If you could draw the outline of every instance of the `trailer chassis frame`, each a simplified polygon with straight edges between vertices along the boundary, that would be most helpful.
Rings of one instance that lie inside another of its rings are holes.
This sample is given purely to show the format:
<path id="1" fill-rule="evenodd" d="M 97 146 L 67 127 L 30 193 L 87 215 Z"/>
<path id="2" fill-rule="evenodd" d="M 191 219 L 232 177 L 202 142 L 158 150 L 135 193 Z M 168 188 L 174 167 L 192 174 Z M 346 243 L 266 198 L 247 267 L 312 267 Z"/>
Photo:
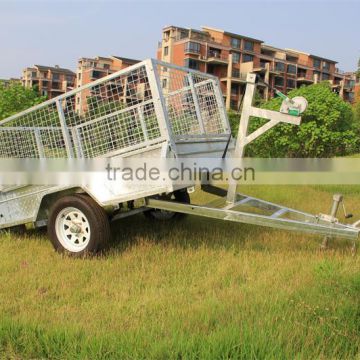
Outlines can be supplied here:
<path id="1" fill-rule="evenodd" d="M 153 209 L 177 212 L 235 222 L 262 226 L 293 231 L 299 231 L 334 238 L 341 238 L 353 240 L 355 247 L 355 242 L 358 238 L 360 231 L 356 223 L 352 225 L 341 224 L 337 219 L 332 219 L 324 217 L 320 214 L 314 215 L 299 211 L 294 209 L 242 194 L 236 193 L 236 202 L 229 204 L 226 200 L 227 190 L 210 185 L 205 185 L 201 187 L 203 191 L 219 196 L 217 199 L 205 205 L 188 204 L 152 198 L 146 198 L 146 206 Z M 271 212 L 270 216 L 242 210 L 244 206 Z"/>

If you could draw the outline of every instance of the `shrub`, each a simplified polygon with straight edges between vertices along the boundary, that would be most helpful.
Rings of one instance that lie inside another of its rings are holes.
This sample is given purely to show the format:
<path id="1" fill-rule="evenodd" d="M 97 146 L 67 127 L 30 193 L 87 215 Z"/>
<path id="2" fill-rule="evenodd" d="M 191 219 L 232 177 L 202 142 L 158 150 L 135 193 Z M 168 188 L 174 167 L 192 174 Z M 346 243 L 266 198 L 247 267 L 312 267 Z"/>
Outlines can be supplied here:
<path id="1" fill-rule="evenodd" d="M 35 89 L 24 88 L 21 84 L 12 84 L 8 87 L 5 87 L 4 84 L 0 83 L 0 120 L 8 117 L 21 111 L 31 107 L 40 103 L 46 99 L 45 97 L 41 97 Z"/>
<path id="2" fill-rule="evenodd" d="M 302 116 L 302 124 L 299 126 L 288 124 L 280 124 L 275 127 L 257 139 L 246 148 L 246 156 L 269 157 L 325 157 L 342 156 L 359 152 L 360 139 L 359 138 L 360 130 L 358 125 L 360 121 L 356 121 L 351 106 L 345 102 L 336 94 L 332 92 L 328 83 L 323 83 L 306 86 L 293 90 L 288 93 L 289 97 L 302 96 L 308 100 L 309 105 L 307 110 Z M 283 99 L 275 98 L 263 104 L 263 108 L 279 111 Z M 252 118 L 250 123 L 249 132 L 250 133 L 266 123 L 266 119 Z M 230 113 L 229 116 L 232 127 L 233 133 L 237 134 L 239 118 L 238 114 Z"/>

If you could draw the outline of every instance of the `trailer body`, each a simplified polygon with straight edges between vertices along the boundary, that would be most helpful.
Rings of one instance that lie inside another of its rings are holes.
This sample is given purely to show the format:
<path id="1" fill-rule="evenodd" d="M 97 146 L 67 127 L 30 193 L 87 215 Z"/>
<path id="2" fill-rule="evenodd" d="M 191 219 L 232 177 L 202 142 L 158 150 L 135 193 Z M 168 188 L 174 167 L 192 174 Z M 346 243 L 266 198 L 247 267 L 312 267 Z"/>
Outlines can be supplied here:
<path id="1" fill-rule="evenodd" d="M 114 158 L 120 157 L 127 158 L 144 156 L 153 158 L 180 157 L 218 157 L 223 154 L 230 135 L 230 128 L 226 113 L 218 80 L 214 76 L 154 60 L 146 60 L 24 111 L 0 122 L 0 158 Z M 102 206 L 121 203 L 162 193 L 174 192 L 176 184 L 170 184 L 137 188 L 132 186 L 111 188 L 97 184 L 79 188 L 70 188 L 55 186 L 3 186 L 0 190 L 0 229 L 22 224 L 46 220 L 40 210 L 43 198 L 56 193 L 87 192 Z"/>
<path id="2" fill-rule="evenodd" d="M 105 158 L 109 159 L 147 157 L 158 159 L 196 157 L 221 158 L 225 155 L 239 158 L 243 157 L 246 145 L 273 127 L 282 122 L 299 125 L 301 121 L 300 113 L 305 110 L 307 103 L 303 98 L 285 98 L 280 112 L 260 109 L 253 106 L 256 84 L 256 74 L 249 74 L 236 144 L 231 138 L 231 132 L 218 79 L 211 75 L 150 59 L 105 77 L 15 115 L 0 122 L 0 159 L 43 159 L 88 159 Z M 179 214 L 192 214 L 211 218 L 324 235 L 328 237 L 340 237 L 358 240 L 360 222 L 346 225 L 339 222 L 336 216 L 342 197 L 335 196 L 330 215 L 313 215 L 237 193 L 237 182 L 230 181 L 228 190 L 220 189 L 205 181 L 202 185 L 203 190 L 219 196 L 218 200 L 205 206 L 192 205 L 185 189 L 174 182 L 144 187 L 128 185 L 105 185 L 98 183 L 81 186 L 8 185 L 0 187 L 0 230 L 30 223 L 36 226 L 48 225 L 49 236 L 57 250 L 78 254 L 98 251 L 103 238 L 109 238 L 108 216 L 103 209 L 109 209 L 114 220 L 142 212 L 155 218 L 169 219 Z M 265 118 L 270 121 L 250 134 L 249 125 L 252 116 Z M 136 200 L 141 205 L 135 206 Z"/>

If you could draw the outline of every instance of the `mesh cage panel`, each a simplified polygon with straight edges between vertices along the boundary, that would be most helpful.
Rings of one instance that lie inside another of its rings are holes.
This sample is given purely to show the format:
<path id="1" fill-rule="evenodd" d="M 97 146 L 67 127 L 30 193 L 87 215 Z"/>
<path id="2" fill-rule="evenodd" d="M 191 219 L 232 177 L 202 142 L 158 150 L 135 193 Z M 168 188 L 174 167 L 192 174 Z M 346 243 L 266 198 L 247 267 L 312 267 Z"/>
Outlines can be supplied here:
<path id="1" fill-rule="evenodd" d="M 166 103 L 169 119 L 171 126 L 173 135 L 178 138 L 191 137 L 201 137 L 205 135 L 219 135 L 227 133 L 228 129 L 224 112 L 220 91 L 214 87 L 218 86 L 217 80 L 205 74 L 201 74 L 190 70 L 158 64 L 158 69 L 162 90 Z"/>
<path id="2" fill-rule="evenodd" d="M 188 137 L 207 138 L 211 135 L 218 135 L 227 133 L 226 118 L 219 96 L 218 84 L 213 77 L 175 66 L 154 61 L 145 61 L 76 89 L 0 122 L 0 157 L 7 158 L 15 157 L 20 158 L 64 158 L 68 156 L 91 158 L 125 153 L 136 150 L 145 151 L 148 146 L 159 144 L 171 136 L 177 140 Z M 158 93 L 164 100 L 164 104 L 159 97 Z"/>

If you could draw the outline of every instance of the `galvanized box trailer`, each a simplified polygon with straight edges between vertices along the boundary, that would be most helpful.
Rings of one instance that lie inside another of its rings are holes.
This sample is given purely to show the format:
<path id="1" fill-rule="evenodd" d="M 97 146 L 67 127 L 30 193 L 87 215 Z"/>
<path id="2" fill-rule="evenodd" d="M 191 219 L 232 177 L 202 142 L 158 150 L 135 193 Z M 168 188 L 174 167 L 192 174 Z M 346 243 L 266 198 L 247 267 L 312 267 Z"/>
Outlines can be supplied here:
<path id="1" fill-rule="evenodd" d="M 255 75 L 249 74 L 239 133 L 235 150 L 231 146 L 231 132 L 218 79 L 211 75 L 153 60 L 146 60 L 140 63 L 105 77 L 15 115 L 0 122 L 0 158 L 56 158 L 74 158 L 78 159 L 99 158 L 129 158 L 144 155 L 157 158 L 188 157 L 208 157 L 219 158 L 233 150 L 233 156 L 242 157 L 245 146 L 266 131 L 280 122 L 300 124 L 299 114 L 304 110 L 304 101 L 285 99 L 282 113 L 258 109 L 251 106 L 256 86 Z M 359 233 L 358 224 L 344 225 L 337 221 L 336 214 L 341 198 L 335 198 L 332 214 L 315 216 L 236 193 L 236 183 L 230 183 L 228 192 L 204 182 L 202 189 L 220 196 L 220 202 L 206 206 L 191 205 L 187 190 L 176 184 L 170 184 L 137 188 L 125 186 L 115 191 L 95 184 L 87 186 L 3 186 L 0 190 L 0 230 L 30 223 L 39 226 L 47 225 L 50 239 L 57 251 L 80 255 L 97 252 L 110 237 L 109 218 L 116 219 L 142 212 L 154 220 L 168 220 L 179 217 L 183 214 L 192 214 L 226 220 L 321 234 L 356 239 Z M 258 116 L 269 119 L 269 123 L 252 134 L 247 134 L 250 116 Z M 270 216 L 241 210 L 244 205 L 272 212 Z M 142 206 L 136 208 L 133 201 L 142 199 Z"/>

